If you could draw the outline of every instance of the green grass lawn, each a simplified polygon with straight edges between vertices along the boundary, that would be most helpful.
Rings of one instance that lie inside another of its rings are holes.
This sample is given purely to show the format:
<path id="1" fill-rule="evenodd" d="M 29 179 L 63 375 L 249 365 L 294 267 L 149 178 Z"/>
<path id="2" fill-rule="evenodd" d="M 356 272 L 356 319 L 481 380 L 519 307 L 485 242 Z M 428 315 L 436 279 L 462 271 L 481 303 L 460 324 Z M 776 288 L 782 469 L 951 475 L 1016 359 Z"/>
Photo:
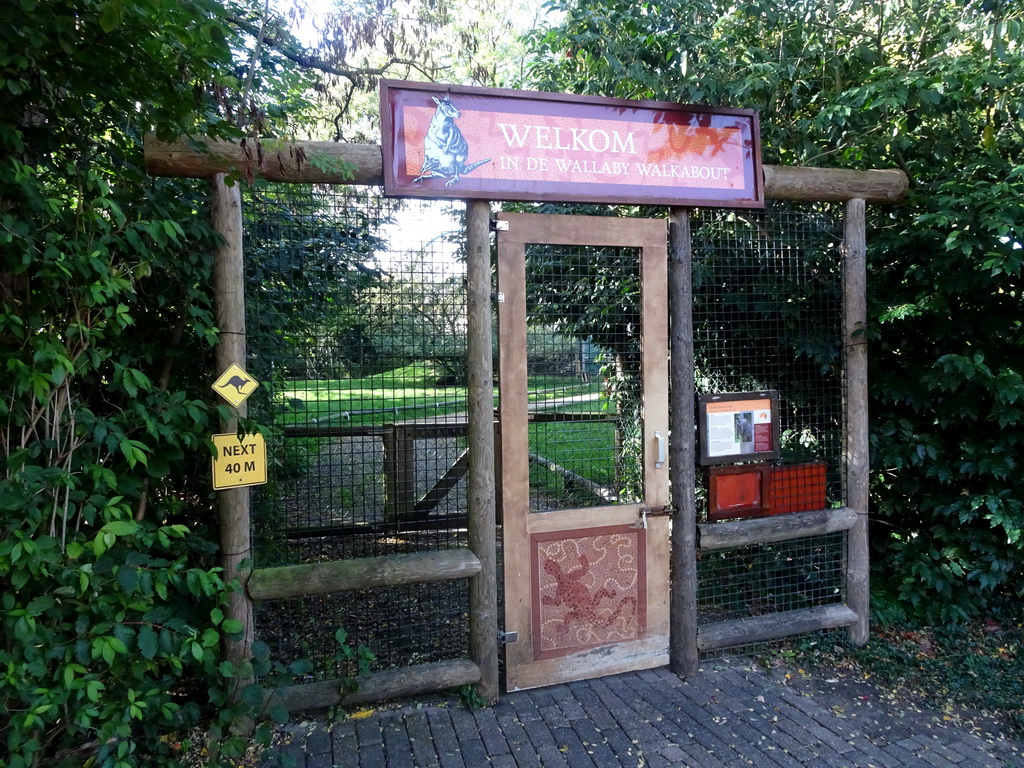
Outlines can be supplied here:
<path id="1" fill-rule="evenodd" d="M 357 379 L 298 380 L 286 382 L 278 391 L 275 404 L 277 426 L 378 426 L 436 416 L 464 413 L 468 407 L 466 386 L 436 386 L 438 375 L 428 363 L 418 363 L 373 376 Z M 612 421 L 567 421 L 535 423 L 529 427 L 529 450 L 597 484 L 610 488 L 615 486 L 615 427 Z M 582 382 L 577 378 L 546 376 L 529 377 L 529 402 L 542 416 L 558 413 L 591 413 L 598 419 L 607 415 L 607 401 L 595 396 L 601 392 L 600 381 Z M 564 475 L 534 464 L 531 468 L 531 486 L 539 493 L 573 499 L 573 504 L 605 503 L 592 494 L 569 488 Z M 298 452 L 288 464 L 294 468 L 304 465 L 300 453 L 313 454 L 319 449 L 315 437 L 302 442 L 289 441 L 291 449 Z"/>
<path id="2" fill-rule="evenodd" d="M 465 411 L 467 391 L 464 386 L 435 386 L 437 376 L 428 364 L 418 363 L 369 377 L 353 379 L 298 380 L 286 382 L 279 390 L 276 405 L 279 410 L 279 423 L 284 426 L 321 424 L 361 426 L 385 424 Z"/>
<path id="3" fill-rule="evenodd" d="M 428 363 L 417 363 L 373 376 L 357 379 L 298 380 L 286 382 L 278 391 L 275 404 L 279 426 L 310 426 L 316 424 L 363 426 L 380 425 L 435 416 L 463 413 L 467 408 L 467 390 L 465 386 L 435 386 L 438 375 Z M 596 393 L 600 389 L 597 383 L 582 383 L 576 378 L 537 377 L 529 381 L 531 402 Z"/>

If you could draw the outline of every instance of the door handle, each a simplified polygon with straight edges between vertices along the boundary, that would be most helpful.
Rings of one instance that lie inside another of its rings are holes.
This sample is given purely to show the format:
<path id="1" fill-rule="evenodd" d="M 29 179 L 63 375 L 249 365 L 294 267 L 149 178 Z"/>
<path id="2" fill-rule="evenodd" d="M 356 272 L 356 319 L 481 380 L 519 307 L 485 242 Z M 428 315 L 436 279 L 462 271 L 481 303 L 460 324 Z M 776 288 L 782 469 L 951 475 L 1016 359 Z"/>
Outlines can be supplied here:
<path id="1" fill-rule="evenodd" d="M 657 456 L 655 466 L 657 468 L 663 467 L 666 461 L 666 439 L 660 430 L 655 432 L 654 435 L 657 442 Z"/>

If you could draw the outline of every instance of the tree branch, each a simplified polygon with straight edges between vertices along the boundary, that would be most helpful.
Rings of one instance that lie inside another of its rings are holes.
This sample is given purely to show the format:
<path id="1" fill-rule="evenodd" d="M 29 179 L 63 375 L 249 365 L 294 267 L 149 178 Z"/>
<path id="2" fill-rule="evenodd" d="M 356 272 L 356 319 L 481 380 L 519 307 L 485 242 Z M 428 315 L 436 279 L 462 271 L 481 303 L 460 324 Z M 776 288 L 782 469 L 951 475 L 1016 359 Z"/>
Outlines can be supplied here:
<path id="1" fill-rule="evenodd" d="M 266 34 L 262 29 L 251 23 L 234 15 L 226 15 L 224 20 L 256 38 L 258 42 L 274 50 L 286 58 L 302 67 L 345 78 L 354 81 L 364 77 L 372 77 L 384 75 L 392 66 L 407 66 L 428 77 L 433 77 L 416 62 L 394 57 L 390 58 L 386 63 L 378 67 L 354 67 L 335 65 L 321 58 L 296 49 L 292 43 L 276 34 Z"/>

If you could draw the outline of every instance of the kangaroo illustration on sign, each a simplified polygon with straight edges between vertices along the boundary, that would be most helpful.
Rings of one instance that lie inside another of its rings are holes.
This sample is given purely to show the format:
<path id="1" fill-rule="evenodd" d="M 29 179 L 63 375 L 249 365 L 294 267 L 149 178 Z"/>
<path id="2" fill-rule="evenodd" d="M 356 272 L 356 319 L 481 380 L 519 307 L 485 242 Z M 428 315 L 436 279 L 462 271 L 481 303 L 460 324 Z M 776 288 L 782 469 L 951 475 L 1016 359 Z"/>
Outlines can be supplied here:
<path id="1" fill-rule="evenodd" d="M 469 145 L 459 128 L 455 124 L 455 120 L 461 117 L 461 113 L 451 102 L 447 93 L 442 101 L 431 96 L 437 107 L 424 138 L 425 158 L 419 176 L 412 181 L 416 182 L 433 177 L 450 179 L 444 185 L 449 187 L 457 183 L 461 177 L 491 160 L 487 159 L 467 164 Z"/>
<path id="2" fill-rule="evenodd" d="M 233 375 L 229 380 L 220 386 L 220 388 L 226 388 L 230 386 L 234 386 L 240 395 L 241 393 L 241 388 L 252 382 L 251 380 L 243 378 L 237 375 Z"/>

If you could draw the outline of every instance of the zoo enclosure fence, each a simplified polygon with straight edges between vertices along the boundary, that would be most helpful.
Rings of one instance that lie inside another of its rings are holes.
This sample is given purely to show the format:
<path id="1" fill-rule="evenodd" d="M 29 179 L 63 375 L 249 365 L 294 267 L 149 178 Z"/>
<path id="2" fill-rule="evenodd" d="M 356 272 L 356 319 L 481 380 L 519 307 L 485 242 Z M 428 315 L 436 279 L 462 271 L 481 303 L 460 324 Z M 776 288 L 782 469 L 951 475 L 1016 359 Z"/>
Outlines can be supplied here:
<path id="1" fill-rule="evenodd" d="M 254 499 L 253 527 L 257 569 L 463 548 L 467 546 L 465 345 L 467 329 L 461 211 L 448 203 L 386 200 L 373 188 L 278 185 L 254 188 L 246 199 L 249 368 L 267 385 L 252 406 L 256 419 L 275 428 L 273 482 Z M 828 205 L 776 205 L 765 213 L 695 212 L 694 222 L 693 302 L 697 393 L 774 389 L 780 391 L 784 465 L 813 463 L 824 467 L 822 507 L 841 507 L 844 500 L 843 414 L 842 237 Z M 283 659 L 313 659 L 312 680 L 323 681 L 352 674 L 353 660 L 338 657 L 334 634 L 340 628 L 374 654 L 376 669 L 392 669 L 465 658 L 469 639 L 469 598 L 466 580 L 382 586 L 268 600 L 257 604 L 257 634 Z M 841 531 L 784 541 L 755 542 L 698 551 L 698 634 L 716 624 L 802 608 L 843 606 L 846 598 L 845 537 Z M 565 426 L 579 428 L 605 420 L 608 354 L 592 336 L 577 338 L 558 332 L 553 315 L 537 310 L 529 335 L 528 362 L 538 444 L 529 447 L 541 477 L 555 467 L 577 506 L 600 502 L 609 469 L 590 463 L 579 440 L 556 454 Z M 707 474 L 698 473 L 697 500 L 707 525 Z M 551 502 L 550 488 L 537 498 Z"/>
<path id="2" fill-rule="evenodd" d="M 847 602 L 857 610 L 851 634 L 861 643 L 867 636 L 867 554 L 866 543 L 867 475 L 866 371 L 863 340 L 857 336 L 866 318 L 864 303 L 864 203 L 897 203 L 908 188 L 905 174 L 898 171 L 851 171 L 763 166 L 766 198 L 845 203 L 844 251 L 848 258 L 844 331 L 846 366 L 845 451 L 847 508 L 821 514 L 799 513 L 763 520 L 697 526 L 693 508 L 682 514 L 675 539 L 686 539 L 682 549 L 696 559 L 696 535 L 699 529 L 702 549 L 717 550 L 847 530 Z M 288 151 L 280 149 L 253 154 L 249 148 L 230 142 L 185 137 L 169 142 L 146 136 L 146 167 L 152 175 L 212 178 L 213 222 L 226 241 L 217 255 L 218 324 L 225 333 L 218 355 L 218 365 L 246 364 L 244 302 L 240 294 L 242 257 L 241 208 L 236 189 L 224 183 L 229 171 L 278 182 L 336 184 L 345 182 L 332 168 L 335 161 L 345 165 L 347 181 L 361 186 L 381 183 L 380 147 L 309 141 Z M 240 664 L 248 657 L 254 631 L 251 615 L 253 601 L 282 596 L 274 584 L 282 575 L 291 594 L 320 594 L 367 584 L 448 580 L 468 577 L 477 584 L 496 567 L 485 537 L 476 536 L 474 554 L 418 560 L 415 578 L 407 572 L 387 573 L 369 567 L 365 558 L 358 574 L 337 566 L 347 561 L 247 570 L 250 541 L 249 488 L 220 492 L 223 560 L 226 576 L 248 582 L 248 593 L 234 593 L 226 610 L 228 617 L 241 621 L 245 632 L 226 649 L 226 658 Z M 496 695 L 496 654 L 479 653 L 480 631 L 488 620 L 471 607 L 470 623 L 478 628 L 473 662 L 450 668 L 453 674 L 414 674 L 376 679 L 366 695 L 397 695 L 450 686 L 454 681 L 474 683 L 489 696 Z M 346 700 L 336 682 L 295 687 L 284 703 L 324 706 Z M 479 206 L 469 229 L 479 247 L 487 238 L 480 235 Z M 486 501 L 475 512 L 484 529 L 494 524 L 487 522 Z M 685 218 L 677 208 L 669 212 L 674 227 Z M 311 165 L 300 160 L 313 154 L 328 162 Z M 482 611 L 493 616 L 492 603 L 484 601 Z M 236 422 L 231 418 L 221 429 L 233 431 Z M 477 372 L 490 368 L 473 359 Z M 446 553 L 412 553 L 408 558 Z M 687 594 L 696 596 L 696 580 Z"/>

